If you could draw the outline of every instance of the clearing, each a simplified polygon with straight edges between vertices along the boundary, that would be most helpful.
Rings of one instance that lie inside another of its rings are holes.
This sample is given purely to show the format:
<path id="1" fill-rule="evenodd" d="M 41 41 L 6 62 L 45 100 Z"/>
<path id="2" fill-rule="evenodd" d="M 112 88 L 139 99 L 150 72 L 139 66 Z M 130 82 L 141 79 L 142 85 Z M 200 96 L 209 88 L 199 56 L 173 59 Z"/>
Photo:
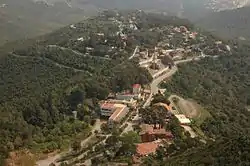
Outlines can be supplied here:
<path id="1" fill-rule="evenodd" d="M 192 99 L 187 99 L 187 100 L 175 95 L 171 95 L 169 99 L 170 99 L 171 103 L 174 103 L 174 105 L 178 111 L 180 113 L 184 114 L 189 118 L 193 119 L 198 126 L 202 124 L 205 119 L 211 116 L 210 113 L 201 106 L 195 101 Z"/>

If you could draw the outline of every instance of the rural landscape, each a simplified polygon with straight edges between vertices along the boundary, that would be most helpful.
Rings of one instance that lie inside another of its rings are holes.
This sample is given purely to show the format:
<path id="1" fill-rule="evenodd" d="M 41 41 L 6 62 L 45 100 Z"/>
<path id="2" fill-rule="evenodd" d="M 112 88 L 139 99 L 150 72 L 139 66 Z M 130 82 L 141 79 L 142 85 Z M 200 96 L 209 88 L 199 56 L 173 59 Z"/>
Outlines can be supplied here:
<path id="1" fill-rule="evenodd" d="M 249 38 L 246 34 L 247 29 L 228 35 L 227 28 L 211 23 L 215 14 L 217 19 L 228 16 L 225 12 L 238 13 L 230 20 L 233 20 L 246 10 L 246 2 L 228 4 L 225 11 L 225 6 L 205 1 L 198 5 L 203 6 L 208 22 L 192 16 L 196 11 L 188 10 L 191 4 L 182 3 L 181 11 L 173 8 L 169 13 L 162 11 L 161 5 L 171 4 L 179 9 L 179 2 L 173 3 L 167 0 L 154 6 L 147 0 L 143 6 L 132 8 L 127 7 L 140 0 L 123 4 L 112 2 L 116 9 L 105 9 L 107 4 L 97 1 L 80 3 L 73 0 L 64 2 L 54 1 L 39 1 L 31 3 L 36 10 L 42 5 L 48 15 L 42 15 L 43 21 L 28 19 L 29 11 L 17 21 L 15 15 L 11 16 L 12 21 L 11 25 L 21 25 L 20 31 L 15 31 L 19 36 L 7 33 L 10 21 L 4 22 L 0 27 L 0 33 L 6 34 L 0 42 L 0 93 L 0 165 L 7 166 L 118 166 L 124 165 L 161 166 L 194 166 L 198 165 L 215 166 L 232 166 L 239 165 L 246 166 L 250 164 L 250 93 L 250 49 Z M 24 13 L 13 8 L 17 4 L 6 1 L 0 6 L 0 16 L 10 16 L 10 11 Z M 36 25 L 28 36 L 29 31 L 23 21 L 28 20 L 30 26 Z M 47 24 L 53 22 L 51 27 L 39 24 Z M 231 21 L 224 19 L 223 25 Z M 235 29 L 243 25 L 239 22 Z M 44 30 L 37 33 L 38 27 Z M 18 10 L 24 4 L 20 2 Z"/>

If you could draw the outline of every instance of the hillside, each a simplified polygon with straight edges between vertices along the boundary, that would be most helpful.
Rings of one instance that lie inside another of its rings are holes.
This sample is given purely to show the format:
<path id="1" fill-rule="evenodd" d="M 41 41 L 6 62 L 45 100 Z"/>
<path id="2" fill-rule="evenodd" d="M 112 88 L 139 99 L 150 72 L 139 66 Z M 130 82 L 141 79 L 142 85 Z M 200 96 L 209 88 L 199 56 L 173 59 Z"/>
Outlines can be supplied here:
<path id="1" fill-rule="evenodd" d="M 40 2 L 36 2 L 36 3 L 32 0 L 2 0 L 0 3 L 0 33 L 1 37 L 0 41 L 0 45 L 5 43 L 9 41 L 17 40 L 18 39 L 29 38 L 47 33 L 69 24 L 78 22 L 85 19 L 85 15 L 86 16 L 92 15 L 96 13 L 95 9 L 88 6 L 86 10 L 82 10 L 77 8 L 70 8 L 64 3 L 58 3 L 52 6 L 49 6 L 44 3 Z"/>
<path id="2" fill-rule="evenodd" d="M 139 67 L 137 60 L 128 60 L 134 51 L 137 45 L 144 45 L 154 48 L 162 37 L 154 27 L 163 27 L 167 25 L 192 25 L 186 20 L 178 19 L 174 17 L 152 14 L 147 14 L 141 11 L 128 12 L 119 12 L 107 11 L 99 16 L 91 18 L 73 25 L 62 28 L 54 32 L 34 39 L 17 41 L 7 44 L 0 49 L 0 70 L 1 74 L 0 83 L 0 90 L 1 94 L 0 101 L 0 136 L 0 149 L 1 159 L 5 158 L 8 154 L 8 152 L 25 148 L 29 149 L 34 153 L 47 153 L 55 150 L 67 148 L 71 140 L 76 137 L 84 138 L 89 135 L 89 130 L 95 119 L 99 114 L 99 108 L 98 101 L 106 98 L 109 93 L 130 89 L 133 83 L 146 84 L 153 79 L 146 69 Z M 75 121 L 73 117 L 73 111 L 77 111 L 78 115 Z"/>
<path id="3" fill-rule="evenodd" d="M 165 165 L 202 165 L 248 165 L 250 160 L 248 153 L 250 140 L 250 125 L 249 121 L 250 113 L 246 108 L 250 103 L 249 88 L 250 77 L 249 73 L 250 65 L 250 61 L 248 53 L 250 48 L 249 45 L 238 45 L 238 49 L 234 52 L 232 56 L 226 57 L 222 56 L 217 60 L 207 58 L 199 62 L 193 62 L 187 65 L 183 65 L 179 66 L 179 72 L 173 76 L 172 80 L 161 85 L 169 92 L 194 99 L 204 106 L 210 113 L 212 117 L 204 122 L 201 127 L 207 136 L 213 140 L 208 142 L 203 146 L 195 147 L 191 144 L 192 149 L 188 149 L 189 143 L 180 143 L 171 148 L 170 158 L 169 158 L 164 162 L 157 160 Z M 177 153 L 179 147 L 183 149 L 187 149 Z"/>
<path id="4" fill-rule="evenodd" d="M 199 21 L 198 20 L 197 25 L 222 37 L 231 39 L 234 38 L 240 38 L 238 37 L 244 38 L 248 40 L 250 39 L 249 29 L 250 27 L 250 7 L 246 7 L 242 8 L 233 10 L 223 11 L 216 13 L 211 14 L 205 17 Z"/>
<path id="5" fill-rule="evenodd" d="M 164 12 L 169 15 L 178 15 L 176 16 L 187 18 L 194 21 L 218 10 L 228 9 L 240 7 L 245 5 L 245 1 L 238 1 L 232 4 L 233 0 L 228 2 L 222 1 L 202 0 L 189 0 L 191 1 L 181 0 L 176 1 L 168 0 L 159 0 L 155 1 L 149 0 L 129 0 L 125 1 L 121 0 L 70 0 L 6 0 L 2 0 L 0 4 L 0 19 L 1 23 L 0 28 L 0 36 L 1 34 L 0 45 L 1 45 L 10 41 L 38 36 L 52 31 L 69 24 L 75 23 L 84 19 L 87 17 L 95 15 L 100 11 L 111 9 L 130 10 L 141 9 L 145 11 L 160 13 L 158 12 Z"/>
<path id="6" fill-rule="evenodd" d="M 202 17 L 211 12 L 220 11 L 239 8 L 249 5 L 249 0 L 188 0 L 190 1 L 184 0 L 175 0 L 177 1 L 169 0 L 154 0 L 156 1 L 148 0 L 129 0 L 125 1 L 121 0 L 101 0 L 103 1 L 97 0 L 69 0 L 71 1 L 63 0 L 37 0 L 40 1 L 44 1 L 50 4 L 61 2 L 67 3 L 70 6 L 74 7 L 83 8 L 87 5 L 94 6 L 101 9 L 124 9 L 128 10 L 133 9 L 140 9 L 146 11 L 163 12 L 180 16 L 187 18 L 191 20 L 195 20 Z"/>

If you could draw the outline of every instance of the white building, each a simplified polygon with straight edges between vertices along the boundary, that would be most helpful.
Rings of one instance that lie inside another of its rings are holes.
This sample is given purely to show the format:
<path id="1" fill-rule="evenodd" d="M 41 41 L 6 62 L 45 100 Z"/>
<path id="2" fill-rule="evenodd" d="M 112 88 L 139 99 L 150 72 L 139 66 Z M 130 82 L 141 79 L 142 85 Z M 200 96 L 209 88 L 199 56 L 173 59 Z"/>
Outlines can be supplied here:
<path id="1" fill-rule="evenodd" d="M 185 124 L 190 124 L 191 122 L 191 120 L 187 118 L 184 114 L 177 114 L 179 115 L 175 115 L 175 116 L 183 126 Z"/>

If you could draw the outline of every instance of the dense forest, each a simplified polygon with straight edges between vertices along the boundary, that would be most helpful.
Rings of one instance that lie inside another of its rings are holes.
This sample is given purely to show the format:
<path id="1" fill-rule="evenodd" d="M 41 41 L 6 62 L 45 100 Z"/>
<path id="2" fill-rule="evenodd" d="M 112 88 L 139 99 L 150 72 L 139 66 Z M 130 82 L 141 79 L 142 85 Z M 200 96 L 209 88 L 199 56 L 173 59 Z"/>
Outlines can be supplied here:
<path id="1" fill-rule="evenodd" d="M 212 118 L 206 120 L 201 126 L 202 129 L 208 137 L 213 139 L 215 141 L 209 141 L 204 147 L 194 148 L 186 151 L 181 154 L 171 156 L 165 165 L 246 165 L 250 164 L 249 152 L 250 134 L 250 125 L 249 121 L 250 115 L 249 109 L 250 99 L 249 93 L 250 87 L 250 76 L 249 72 L 250 66 L 250 61 L 248 53 L 250 49 L 249 45 L 245 44 L 241 44 L 234 47 L 236 48 L 232 56 L 222 56 L 217 59 L 207 58 L 201 61 L 180 65 L 178 73 L 174 75 L 171 81 L 161 85 L 166 88 L 168 92 L 172 92 L 181 95 L 185 97 L 194 99 L 204 106 L 211 114 Z"/>

